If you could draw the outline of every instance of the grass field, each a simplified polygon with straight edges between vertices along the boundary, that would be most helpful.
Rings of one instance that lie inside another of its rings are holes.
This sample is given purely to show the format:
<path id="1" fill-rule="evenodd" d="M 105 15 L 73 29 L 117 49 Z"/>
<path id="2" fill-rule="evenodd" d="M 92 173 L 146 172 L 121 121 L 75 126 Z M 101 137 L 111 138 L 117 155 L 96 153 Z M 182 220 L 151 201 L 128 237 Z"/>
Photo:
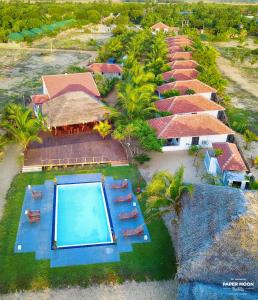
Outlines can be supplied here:
<path id="1" fill-rule="evenodd" d="M 134 250 L 130 253 L 125 253 L 121 255 L 121 261 L 118 263 L 113 263 L 56 268 L 50 268 L 50 263 L 47 259 L 39 261 L 35 259 L 34 253 L 22 254 L 14 254 L 14 245 L 26 186 L 29 184 L 34 185 L 41 184 L 48 179 L 53 179 L 55 175 L 82 173 L 93 173 L 98 172 L 118 178 L 128 178 L 132 180 L 135 189 L 141 175 L 135 166 L 121 167 L 115 167 L 105 166 L 102 167 L 90 167 L 86 169 L 59 171 L 53 171 L 38 173 L 30 173 L 20 174 L 16 176 L 7 195 L 7 200 L 2 220 L 0 224 L 0 293 L 6 293 L 26 289 L 35 290 L 50 287 L 61 287 L 75 285 L 86 287 L 92 284 L 105 283 L 120 283 L 126 280 L 134 280 L 138 281 L 167 279 L 172 277 L 176 272 L 176 262 L 174 252 L 169 234 L 162 220 L 156 220 L 148 225 L 152 241 L 151 243 L 134 245 Z M 146 184 L 141 179 L 141 187 Z M 142 209 L 144 209 L 144 203 L 141 203 Z"/>

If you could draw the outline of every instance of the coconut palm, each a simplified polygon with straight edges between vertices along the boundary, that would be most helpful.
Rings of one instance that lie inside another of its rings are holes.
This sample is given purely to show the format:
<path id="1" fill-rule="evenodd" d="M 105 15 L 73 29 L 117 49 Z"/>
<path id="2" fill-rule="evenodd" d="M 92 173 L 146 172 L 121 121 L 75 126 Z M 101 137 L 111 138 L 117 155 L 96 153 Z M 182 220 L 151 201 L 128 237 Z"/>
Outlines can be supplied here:
<path id="1" fill-rule="evenodd" d="M 250 144 L 252 141 L 256 141 L 257 139 L 257 137 L 255 133 L 248 129 L 246 129 L 244 133 L 243 137 L 246 143 L 245 147 L 247 150 L 250 146 Z"/>
<path id="2" fill-rule="evenodd" d="M 38 118 L 34 118 L 32 110 L 22 106 L 15 104 L 10 104 L 4 111 L 1 126 L 6 132 L 10 140 L 15 142 L 21 145 L 23 150 L 26 150 L 27 146 L 32 142 L 36 141 L 37 142 L 41 142 L 41 138 L 38 136 L 39 132 L 47 130 L 44 119 L 40 114 Z"/>
<path id="3" fill-rule="evenodd" d="M 181 200 L 183 193 L 189 193 L 191 196 L 193 192 L 193 185 L 187 185 L 183 183 L 184 168 L 182 165 L 175 173 L 174 175 L 167 171 L 159 171 L 154 174 L 151 181 L 146 188 L 147 200 L 147 213 L 151 219 L 152 218 L 175 210 L 176 215 L 178 216 L 180 212 L 181 206 Z"/>
<path id="4" fill-rule="evenodd" d="M 104 138 L 111 133 L 112 129 L 112 127 L 106 119 L 105 121 L 101 121 L 97 124 L 95 125 L 93 129 L 98 131 L 99 134 Z"/>

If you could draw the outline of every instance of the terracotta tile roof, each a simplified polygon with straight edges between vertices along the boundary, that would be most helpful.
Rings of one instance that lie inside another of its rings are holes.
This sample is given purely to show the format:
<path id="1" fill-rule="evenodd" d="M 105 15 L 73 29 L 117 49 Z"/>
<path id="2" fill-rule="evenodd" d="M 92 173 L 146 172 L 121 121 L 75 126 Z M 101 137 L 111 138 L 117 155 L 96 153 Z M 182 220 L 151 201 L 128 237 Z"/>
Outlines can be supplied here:
<path id="1" fill-rule="evenodd" d="M 35 94 L 37 95 L 32 95 L 31 98 L 33 103 L 36 104 L 42 104 L 48 101 L 49 100 L 49 96 L 44 94 Z"/>
<path id="2" fill-rule="evenodd" d="M 234 133 L 230 128 L 214 117 L 208 114 L 188 114 L 184 115 L 176 115 L 163 117 L 149 120 L 148 122 L 150 126 L 156 130 L 157 137 L 163 139 L 183 137 L 204 136 L 211 135 L 230 134 Z"/>
<path id="3" fill-rule="evenodd" d="M 168 57 L 170 61 L 181 60 L 191 60 L 192 58 L 192 52 L 176 52 L 172 54 L 168 54 L 170 55 Z"/>
<path id="4" fill-rule="evenodd" d="M 101 63 L 94 63 L 90 65 L 89 64 L 88 69 L 93 72 L 97 72 L 102 73 L 100 72 L 107 73 L 122 73 L 122 68 L 121 66 L 117 64 Z"/>
<path id="5" fill-rule="evenodd" d="M 183 35 L 179 35 L 175 36 L 171 36 L 166 38 L 167 43 L 168 42 L 172 41 L 185 40 L 191 41 L 187 36 Z"/>
<path id="6" fill-rule="evenodd" d="M 64 94 L 70 92 L 82 91 L 88 94 L 97 97 L 101 96 L 91 73 L 87 72 L 85 73 L 64 74 L 56 75 L 50 75 L 42 76 L 42 80 L 46 87 L 48 92 L 48 96 L 52 99 L 56 97 Z"/>
<path id="7" fill-rule="evenodd" d="M 209 100 L 204 97 L 200 95 L 186 95 L 184 96 L 179 96 L 163 99 L 155 102 L 155 104 L 156 108 L 160 111 L 166 111 L 171 113 L 172 114 L 194 113 L 198 112 L 211 111 L 221 111 L 226 109 L 213 101 Z"/>
<path id="8" fill-rule="evenodd" d="M 184 49 L 182 47 L 178 46 L 171 46 L 168 48 L 168 52 L 171 54 L 172 54 L 176 52 L 184 52 Z"/>
<path id="9" fill-rule="evenodd" d="M 161 30 L 164 29 L 162 30 L 166 29 L 168 30 L 171 28 L 169 26 L 161 22 L 159 22 L 157 23 L 152 26 L 151 25 L 151 29 L 157 30 Z"/>
<path id="10" fill-rule="evenodd" d="M 193 60 L 176 60 L 178 61 L 174 61 L 167 64 L 173 69 L 191 69 L 195 68 L 200 65 L 195 61 Z"/>
<path id="11" fill-rule="evenodd" d="M 247 168 L 238 150 L 236 145 L 232 143 L 228 143 L 224 142 L 226 143 L 213 143 L 212 145 L 214 149 L 220 149 L 224 152 L 223 153 L 217 157 L 218 162 L 220 167 L 223 171 L 227 170 L 228 171 L 247 171 Z"/>
<path id="12" fill-rule="evenodd" d="M 168 71 L 162 74 L 164 80 L 167 81 L 171 78 L 175 78 L 175 80 L 180 81 L 185 80 L 189 80 L 196 79 L 199 73 L 197 70 L 193 69 L 176 69 L 178 70 L 174 70 Z"/>
<path id="13" fill-rule="evenodd" d="M 192 79 L 194 80 L 177 81 L 169 83 L 167 83 L 157 87 L 157 91 L 162 94 L 163 93 L 170 90 L 178 90 L 180 94 L 180 95 L 184 95 L 188 89 L 194 90 L 196 94 L 201 93 L 215 93 L 216 91 L 215 89 L 211 87 L 196 79 Z"/>
<path id="14" fill-rule="evenodd" d="M 192 45 L 192 41 L 188 40 L 185 40 L 180 39 L 176 40 L 170 41 L 167 42 L 169 47 L 174 46 L 190 46 Z"/>

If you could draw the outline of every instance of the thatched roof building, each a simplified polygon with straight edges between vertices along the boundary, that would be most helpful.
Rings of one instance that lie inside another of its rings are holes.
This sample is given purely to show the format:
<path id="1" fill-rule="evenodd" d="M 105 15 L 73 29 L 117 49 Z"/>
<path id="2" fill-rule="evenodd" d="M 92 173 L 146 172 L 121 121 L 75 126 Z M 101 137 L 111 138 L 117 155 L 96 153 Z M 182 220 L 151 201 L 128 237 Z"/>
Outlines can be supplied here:
<path id="1" fill-rule="evenodd" d="M 202 283 L 214 285 L 218 293 L 224 294 L 231 290 L 226 291 L 222 286 L 223 282 L 232 281 L 232 279 L 245 279 L 245 281 L 254 282 L 255 285 L 250 293 L 253 295 L 255 290 L 258 291 L 258 191 L 250 191 L 244 192 L 239 189 L 221 186 L 214 186 L 203 184 L 197 184 L 192 198 L 186 195 L 182 198 L 182 210 L 179 217 L 177 248 L 178 264 L 178 279 L 182 284 L 180 288 L 179 299 L 227 299 L 229 298 L 217 297 L 210 298 L 203 294 L 203 298 L 194 298 L 193 287 Z M 190 298 L 185 298 L 188 294 Z"/>
<path id="2" fill-rule="evenodd" d="M 56 127 L 68 125 L 83 124 L 87 123 L 100 121 L 104 119 L 106 114 L 109 112 L 108 108 L 96 98 L 86 93 L 79 91 L 75 92 L 69 92 L 55 98 L 46 102 L 42 106 L 42 112 L 47 118 L 47 122 L 49 127 Z"/>

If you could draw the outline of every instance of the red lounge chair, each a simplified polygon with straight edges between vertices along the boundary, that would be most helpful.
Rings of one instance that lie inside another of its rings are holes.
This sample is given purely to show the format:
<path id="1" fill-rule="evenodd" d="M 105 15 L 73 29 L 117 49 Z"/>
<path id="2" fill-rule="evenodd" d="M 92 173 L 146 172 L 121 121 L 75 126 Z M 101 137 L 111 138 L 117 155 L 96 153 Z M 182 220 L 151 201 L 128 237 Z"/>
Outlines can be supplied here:
<path id="1" fill-rule="evenodd" d="M 119 219 L 122 220 L 132 219 L 137 217 L 138 216 L 138 212 L 136 209 L 132 211 L 127 213 L 123 213 L 119 214 Z"/>
<path id="2" fill-rule="evenodd" d="M 31 217 L 40 217 L 40 210 L 28 210 L 27 213 L 28 216 Z"/>
<path id="3" fill-rule="evenodd" d="M 36 216 L 29 216 L 28 214 L 28 219 L 30 223 L 38 223 L 40 220 L 40 215 Z"/>
<path id="4" fill-rule="evenodd" d="M 118 184 L 113 184 L 111 187 L 114 189 L 121 189 L 129 187 L 128 186 L 128 181 L 126 180 L 125 179 L 122 183 Z"/>
<path id="5" fill-rule="evenodd" d="M 128 237 L 136 236 L 140 236 L 142 235 L 144 231 L 143 232 L 143 227 L 140 226 L 135 229 L 130 229 L 123 231 L 123 235 L 125 238 Z"/>
<path id="6" fill-rule="evenodd" d="M 131 193 L 125 196 L 120 196 L 115 199 L 114 202 L 119 203 L 127 202 L 131 202 L 132 198 L 132 194 Z"/>
<path id="7" fill-rule="evenodd" d="M 42 192 L 40 191 L 31 191 L 32 195 L 32 198 L 35 200 L 42 199 Z"/>

